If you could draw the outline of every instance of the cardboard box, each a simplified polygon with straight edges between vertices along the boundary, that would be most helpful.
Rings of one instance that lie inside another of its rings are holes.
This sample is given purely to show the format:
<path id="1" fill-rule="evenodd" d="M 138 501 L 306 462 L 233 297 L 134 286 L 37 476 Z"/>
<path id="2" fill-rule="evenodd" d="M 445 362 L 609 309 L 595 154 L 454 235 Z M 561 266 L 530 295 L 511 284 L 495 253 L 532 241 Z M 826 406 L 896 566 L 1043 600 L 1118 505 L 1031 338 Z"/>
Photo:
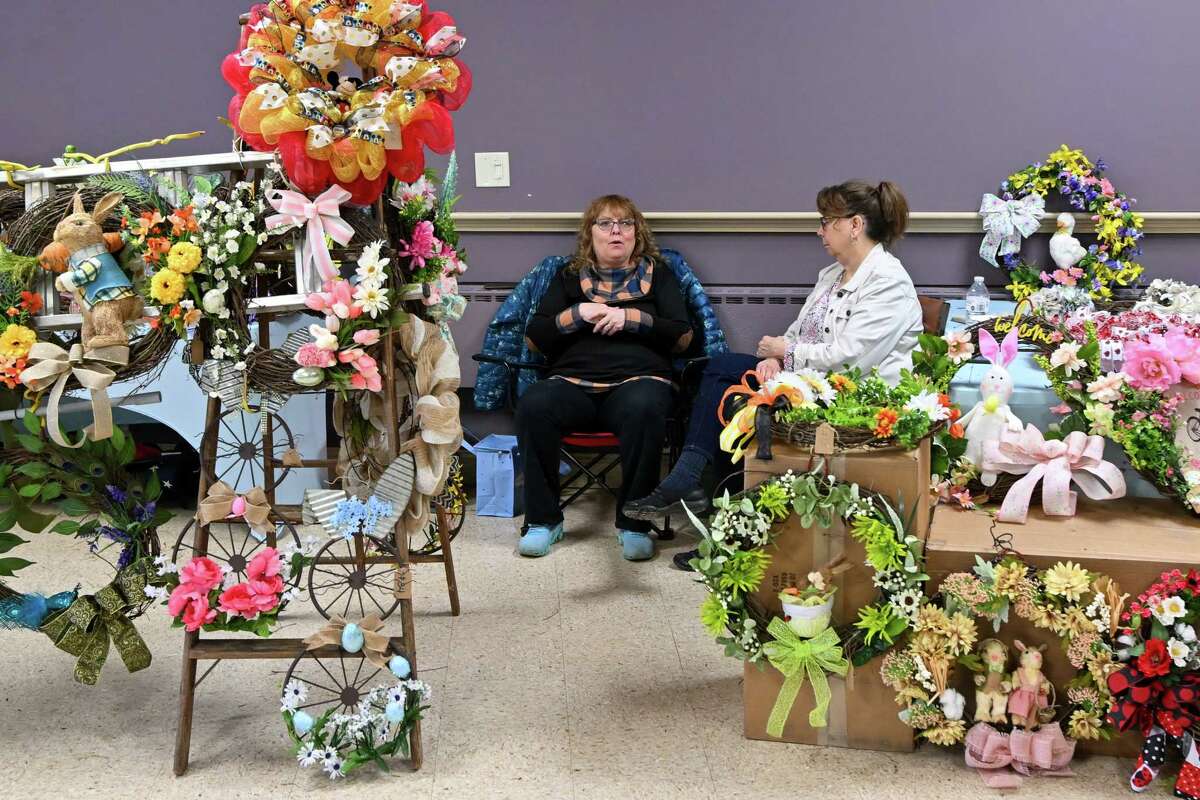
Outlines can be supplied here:
<path id="1" fill-rule="evenodd" d="M 1121 592 L 1135 596 L 1157 580 L 1163 570 L 1200 567 L 1200 522 L 1166 498 L 1125 498 L 1116 501 L 1096 502 L 1080 497 L 1076 517 L 1046 517 L 1039 506 L 1032 510 L 1025 525 L 996 523 L 994 533 L 1011 549 L 1021 554 L 1028 564 L 1043 569 L 1068 559 L 1091 570 L 1106 574 L 1118 582 Z M 929 594 L 933 593 L 948 574 L 973 570 L 976 554 L 989 560 L 996 552 L 992 517 L 983 511 L 966 512 L 942 505 L 935 514 L 926 549 Z M 1044 660 L 1046 675 L 1060 690 L 1075 674 L 1056 635 L 1013 616 L 998 636 L 1009 645 L 1016 638 L 1027 644 L 1047 644 Z M 1136 733 L 1105 742 L 1079 742 L 1079 752 L 1133 757 L 1140 751 L 1141 741 Z M 968 715 L 973 713 L 974 690 L 964 691 L 970 679 L 960 674 L 961 687 L 968 699 Z"/>
<path id="2" fill-rule="evenodd" d="M 808 713 L 814 702 L 811 686 L 807 681 L 796 700 L 780 740 L 766 734 L 766 724 L 784 677 L 771 666 L 746 665 L 743 684 L 744 734 L 747 738 L 909 753 L 914 747 L 914 731 L 899 720 L 895 692 L 882 684 L 878 658 L 842 677 L 830 676 L 831 701 L 827 728 L 815 729 L 808 726 Z M 772 615 L 783 614 L 777 592 L 839 555 L 845 554 L 853 568 L 837 576 L 833 620 L 835 626 L 856 620 L 858 609 L 875 601 L 878 595 L 862 544 L 853 540 L 839 520 L 830 529 L 805 529 L 794 516 L 785 521 L 768 551 L 773 558 L 755 598 Z M 862 451 L 830 457 L 830 473 L 892 498 L 903 497 L 907 516 L 916 504 L 916 522 L 912 533 L 923 539 L 929 525 L 930 507 L 926 499 L 929 476 L 929 450 L 927 442 L 916 451 Z M 772 461 L 749 460 L 745 466 L 747 488 L 789 469 L 799 472 L 810 470 L 810 453 L 776 442 Z"/>

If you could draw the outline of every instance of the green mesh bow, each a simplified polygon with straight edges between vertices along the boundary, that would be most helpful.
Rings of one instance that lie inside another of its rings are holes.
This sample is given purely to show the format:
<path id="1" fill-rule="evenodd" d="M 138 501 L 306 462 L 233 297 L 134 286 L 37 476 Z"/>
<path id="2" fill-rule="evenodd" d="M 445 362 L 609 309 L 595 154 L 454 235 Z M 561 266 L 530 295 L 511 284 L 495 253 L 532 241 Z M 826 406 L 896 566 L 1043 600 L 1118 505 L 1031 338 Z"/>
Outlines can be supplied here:
<path id="1" fill-rule="evenodd" d="M 806 675 L 812 684 L 815 704 L 809 715 L 809 724 L 813 727 L 825 727 L 827 723 L 827 711 L 831 696 L 826 674 L 833 673 L 844 677 L 847 673 L 850 664 L 845 660 L 838 635 L 832 628 L 827 628 L 814 638 L 806 639 L 799 636 L 783 619 L 776 617 L 769 624 L 768 631 L 775 639 L 762 646 L 769 662 L 786 677 L 767 723 L 767 733 L 776 738 L 780 737 Z"/>

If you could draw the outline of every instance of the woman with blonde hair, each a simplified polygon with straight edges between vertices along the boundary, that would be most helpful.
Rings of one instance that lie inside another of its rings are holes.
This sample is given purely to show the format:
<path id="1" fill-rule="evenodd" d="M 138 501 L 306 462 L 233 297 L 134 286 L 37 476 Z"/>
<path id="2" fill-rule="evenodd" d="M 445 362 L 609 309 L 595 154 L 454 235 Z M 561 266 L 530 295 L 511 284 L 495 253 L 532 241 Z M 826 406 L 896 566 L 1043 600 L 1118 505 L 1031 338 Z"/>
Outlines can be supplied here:
<path id="1" fill-rule="evenodd" d="M 672 271 L 661 259 L 651 231 L 633 201 L 615 194 L 594 199 L 581 218 L 575 259 L 554 277 L 526 329 L 527 344 L 547 358 L 549 376 L 528 388 L 516 408 L 517 439 L 524 467 L 525 523 L 518 549 L 523 556 L 542 557 L 563 535 L 563 517 L 559 504 L 560 443 L 564 433 L 602 429 L 618 436 L 622 478 L 615 520 L 625 559 L 646 560 L 655 552 L 649 522 L 629 518 L 621 511 L 627 500 L 647 494 L 657 483 L 668 414 L 673 401 L 672 356 L 687 349 L 693 334 L 684 296 Z"/>

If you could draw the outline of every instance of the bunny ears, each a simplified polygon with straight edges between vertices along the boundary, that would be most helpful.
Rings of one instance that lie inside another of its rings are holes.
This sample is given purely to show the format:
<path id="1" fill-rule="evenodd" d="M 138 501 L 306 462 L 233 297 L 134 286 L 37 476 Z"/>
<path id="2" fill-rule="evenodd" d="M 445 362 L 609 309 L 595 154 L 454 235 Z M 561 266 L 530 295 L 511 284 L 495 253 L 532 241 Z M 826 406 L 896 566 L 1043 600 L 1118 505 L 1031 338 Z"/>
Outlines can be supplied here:
<path id="1" fill-rule="evenodd" d="M 1005 337 L 1002 344 L 998 345 L 994 337 L 987 330 L 980 328 L 978 337 L 980 353 L 992 363 L 1005 368 L 1016 358 L 1018 350 L 1018 333 L 1015 327 Z"/>

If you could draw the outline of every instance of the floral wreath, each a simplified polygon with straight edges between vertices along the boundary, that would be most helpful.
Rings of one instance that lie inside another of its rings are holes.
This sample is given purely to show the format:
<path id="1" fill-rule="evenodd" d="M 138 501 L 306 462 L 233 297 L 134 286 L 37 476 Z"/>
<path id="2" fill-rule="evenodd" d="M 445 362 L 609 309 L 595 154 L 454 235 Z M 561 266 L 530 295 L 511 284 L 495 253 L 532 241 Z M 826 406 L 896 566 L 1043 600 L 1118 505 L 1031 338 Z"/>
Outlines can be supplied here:
<path id="1" fill-rule="evenodd" d="M 698 557 L 691 562 L 709 592 L 700 609 L 702 623 L 729 655 L 751 662 L 759 662 L 771 637 L 766 634 L 771 621 L 751 597 L 762 584 L 771 556 L 765 551 L 777 534 L 778 524 L 796 513 L 803 526 L 829 528 L 837 518 L 846 522 L 852 537 L 863 544 L 881 596 L 875 603 L 858 610 L 858 620 L 837 630 L 851 663 L 859 667 L 890 648 L 916 618 L 927 576 L 923 571 L 923 552 L 920 540 L 909 534 L 897 511 L 880 495 L 861 491 L 859 486 L 822 474 L 819 470 L 775 476 L 736 497 L 724 496 L 713 501 L 716 510 L 706 526 L 688 512 L 701 535 Z"/>
<path id="2" fill-rule="evenodd" d="M 1113 286 L 1130 286 L 1141 275 L 1143 267 L 1131 259 L 1141 253 L 1139 241 L 1143 236 L 1143 217 L 1131 210 L 1136 200 L 1118 192 L 1103 174 L 1108 166 L 1102 161 L 1091 162 L 1082 152 L 1063 145 L 1043 162 L 1036 162 L 1010 175 L 1000 186 L 998 195 L 985 194 L 981 208 L 985 237 L 980 251 L 981 257 L 1008 272 L 1011 283 L 1006 287 L 1018 302 L 1047 286 L 1084 287 L 1096 299 L 1110 299 Z M 1068 270 L 1056 269 L 1050 273 L 1023 259 L 1020 254 L 1021 239 L 1034 233 L 1039 227 L 1047 195 L 1053 190 L 1064 196 L 1072 208 L 1090 214 L 1095 224 L 1097 243 L 1088 247 L 1082 259 Z"/>
<path id="3" fill-rule="evenodd" d="M 1111 702 L 1108 677 L 1120 669 L 1112 643 L 1126 598 L 1110 578 L 1092 573 L 1069 561 L 1040 571 L 1030 567 L 1014 555 L 1004 555 L 997 564 L 977 558 L 973 573 L 953 573 L 942 582 L 938 597 L 920 606 L 905 648 L 886 654 L 880 668 L 884 683 L 896 690 L 901 719 L 934 744 L 948 746 L 961 742 L 965 736 L 964 699 L 952 686 L 951 674 L 958 664 L 980 673 L 987 668 L 972 650 L 979 640 L 977 621 L 988 620 L 997 633 L 1013 614 L 1061 637 L 1069 661 L 1078 673 L 1068 685 L 1066 709 L 1061 718 L 1065 721 L 1068 735 L 1077 740 L 1108 738 L 1113 728 L 1104 720 Z"/>
<path id="4" fill-rule="evenodd" d="M 75 680 L 95 685 L 112 646 L 130 672 L 149 667 L 152 655 L 133 624 L 154 598 L 146 590 L 152 578 L 151 560 L 159 548 L 157 528 L 170 518 L 170 511 L 157 506 L 164 485 L 154 470 L 143 476 L 126 471 L 135 454 L 134 439 L 117 427 L 110 438 L 71 449 L 44 439 L 41 419 L 29 411 L 23 417 L 24 432 L 18 433 L 4 426 L 5 450 L 0 469 L 0 554 L 0 577 L 8 578 L 32 563 L 10 553 L 26 541 L 14 532 L 14 527 L 30 533 L 50 532 L 87 541 L 90 552 L 110 562 L 114 570 L 113 580 L 93 594 L 80 595 L 80 587 L 50 595 L 18 592 L 0 581 L 0 628 L 35 630 L 47 634 L 58 648 L 76 657 Z M 52 503 L 57 513 L 45 514 L 33 507 Z"/>
<path id="5" fill-rule="evenodd" d="M 303 193 L 314 196 L 337 183 L 349 191 L 355 204 L 368 205 L 381 195 L 389 173 L 400 181 L 415 181 L 424 169 L 424 146 L 442 154 L 452 150 L 454 135 L 450 112 L 463 105 L 472 85 L 469 70 L 455 57 L 466 42 L 447 13 L 429 12 L 426 3 L 394 3 L 381 0 L 273 0 L 252 8 L 237 51 L 225 57 L 222 74 L 235 91 L 228 113 L 237 135 L 257 151 L 279 151 L 288 177 Z M 375 75 L 366 80 L 338 76 L 334 70 L 345 61 Z"/>

